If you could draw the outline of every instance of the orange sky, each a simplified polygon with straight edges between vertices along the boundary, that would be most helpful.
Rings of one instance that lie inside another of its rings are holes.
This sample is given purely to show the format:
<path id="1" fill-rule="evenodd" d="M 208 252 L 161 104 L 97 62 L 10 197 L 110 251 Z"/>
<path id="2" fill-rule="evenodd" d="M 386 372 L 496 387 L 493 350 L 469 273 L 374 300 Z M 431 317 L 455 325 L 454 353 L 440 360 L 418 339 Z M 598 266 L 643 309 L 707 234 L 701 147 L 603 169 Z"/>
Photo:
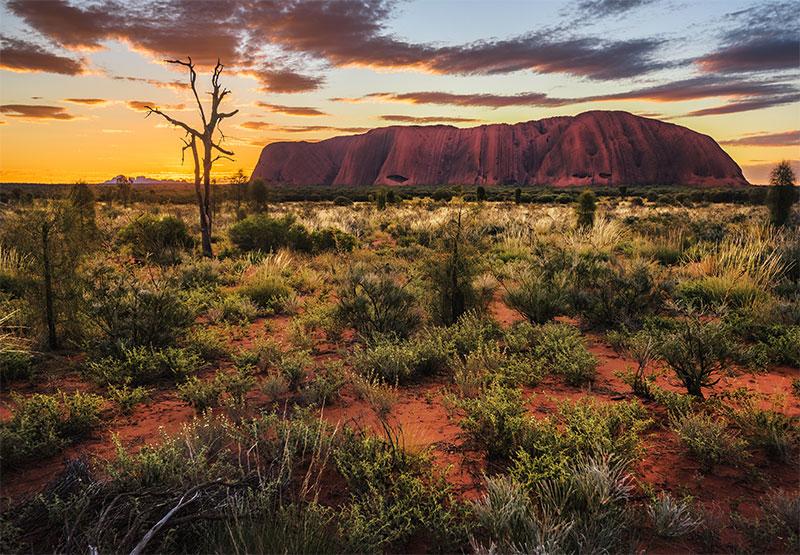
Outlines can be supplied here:
<path id="1" fill-rule="evenodd" d="M 0 54 L 0 182 L 99 182 L 120 174 L 182 179 L 191 177 L 191 163 L 181 164 L 180 132 L 155 117 L 146 118 L 141 103 L 154 102 L 180 120 L 195 118 L 193 98 L 175 83 L 186 82 L 185 73 L 162 62 L 163 58 L 192 54 L 203 63 L 222 55 L 227 66 L 222 83 L 233 91 L 224 109 L 241 111 L 223 125 L 226 146 L 236 152 L 235 162 L 219 161 L 214 170 L 220 180 L 241 168 L 249 174 L 264 144 L 280 140 L 316 140 L 391 124 L 442 123 L 464 126 L 501 122 L 512 123 L 597 109 L 619 109 L 670 121 L 713 136 L 740 165 L 751 182 L 765 183 L 770 168 L 780 159 L 800 159 L 800 32 L 785 19 L 792 2 L 727 1 L 677 5 L 675 1 L 637 0 L 616 4 L 607 0 L 579 0 L 563 2 L 411 2 L 403 4 L 331 2 L 231 4 L 173 1 L 174 10 L 158 11 L 147 4 L 113 11 L 75 1 L 27 2 L 9 0 L 0 8 L 3 42 Z M 203 68 L 199 80 L 201 92 L 208 89 L 209 77 Z M 205 24 L 207 37 L 198 43 L 195 29 Z"/>

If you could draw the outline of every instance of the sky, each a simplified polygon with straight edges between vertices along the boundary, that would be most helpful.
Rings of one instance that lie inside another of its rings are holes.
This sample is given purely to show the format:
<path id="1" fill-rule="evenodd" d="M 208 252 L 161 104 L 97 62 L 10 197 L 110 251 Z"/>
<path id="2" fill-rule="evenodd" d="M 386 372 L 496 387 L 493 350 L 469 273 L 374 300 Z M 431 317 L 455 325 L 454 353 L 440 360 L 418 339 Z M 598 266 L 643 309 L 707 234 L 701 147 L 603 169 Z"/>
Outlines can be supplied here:
<path id="1" fill-rule="evenodd" d="M 235 152 L 234 161 L 219 160 L 213 174 L 222 181 L 241 168 L 249 175 L 264 145 L 278 141 L 314 141 L 388 125 L 446 124 L 465 127 L 494 123 L 513 123 L 594 110 L 622 110 L 682 125 L 715 138 L 740 166 L 751 183 L 766 183 L 771 166 L 786 158 L 800 171 L 800 0 L 588 0 L 254 1 L 163 0 L 128 2 L 109 0 L 7 0 L 0 2 L 0 182 L 100 182 L 120 174 L 190 180 L 193 169 L 191 160 L 182 161 L 182 132 L 155 114 L 147 117 L 147 104 L 191 125 L 199 124 L 197 105 L 189 87 L 187 68 L 166 61 L 191 57 L 197 67 L 199 100 L 207 103 L 211 72 L 218 59 L 224 64 L 221 83 L 231 91 L 221 109 L 239 112 L 222 122 L 223 146 Z"/>

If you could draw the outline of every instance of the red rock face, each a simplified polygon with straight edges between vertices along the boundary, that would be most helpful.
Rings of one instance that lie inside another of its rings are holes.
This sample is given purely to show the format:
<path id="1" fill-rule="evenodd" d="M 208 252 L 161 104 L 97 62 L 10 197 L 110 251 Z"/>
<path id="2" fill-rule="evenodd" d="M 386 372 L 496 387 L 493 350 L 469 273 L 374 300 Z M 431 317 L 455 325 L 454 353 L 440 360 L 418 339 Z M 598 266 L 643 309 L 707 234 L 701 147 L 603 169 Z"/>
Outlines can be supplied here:
<path id="1" fill-rule="evenodd" d="M 251 177 L 275 184 L 353 186 L 392 185 L 516 185 L 586 186 L 657 185 L 741 186 L 748 184 L 739 167 L 712 138 L 684 127 L 617 111 L 589 111 L 573 117 L 557 117 L 511 125 L 496 124 L 464 129 L 444 125 L 426 126 L 395 126 L 375 129 L 360 135 L 337 137 L 315 143 L 299 142 L 274 143 L 265 147 Z"/>

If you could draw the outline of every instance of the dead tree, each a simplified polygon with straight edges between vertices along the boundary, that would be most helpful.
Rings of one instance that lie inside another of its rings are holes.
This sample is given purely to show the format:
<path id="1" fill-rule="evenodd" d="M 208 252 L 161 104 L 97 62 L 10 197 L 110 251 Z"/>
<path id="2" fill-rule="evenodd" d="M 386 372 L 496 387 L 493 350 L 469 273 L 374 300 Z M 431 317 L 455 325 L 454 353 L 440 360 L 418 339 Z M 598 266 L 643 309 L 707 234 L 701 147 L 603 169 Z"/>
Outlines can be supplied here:
<path id="1" fill-rule="evenodd" d="M 222 120 L 233 116 L 239 111 L 220 112 L 219 108 L 222 101 L 231 91 L 220 86 L 220 76 L 224 66 L 218 61 L 214 69 L 212 77 L 211 105 L 210 116 L 206 118 L 206 112 L 197 92 L 196 84 L 197 74 L 190 56 L 187 61 L 177 60 L 165 60 L 169 63 L 177 64 L 187 67 L 190 73 L 190 85 L 198 106 L 203 126 L 201 131 L 194 128 L 183 122 L 173 118 L 154 107 L 146 106 L 148 118 L 151 114 L 158 114 L 174 126 L 182 128 L 186 133 L 183 139 L 182 160 L 187 149 L 191 151 L 194 163 L 194 181 L 199 211 L 203 255 L 209 257 L 213 256 L 211 238 L 212 228 L 211 199 L 211 180 L 210 175 L 213 164 L 220 159 L 232 160 L 233 152 L 220 146 L 225 137 L 218 125 Z M 203 146 L 202 161 L 198 150 L 198 142 Z M 220 141 L 214 142 L 215 131 L 219 131 Z"/>

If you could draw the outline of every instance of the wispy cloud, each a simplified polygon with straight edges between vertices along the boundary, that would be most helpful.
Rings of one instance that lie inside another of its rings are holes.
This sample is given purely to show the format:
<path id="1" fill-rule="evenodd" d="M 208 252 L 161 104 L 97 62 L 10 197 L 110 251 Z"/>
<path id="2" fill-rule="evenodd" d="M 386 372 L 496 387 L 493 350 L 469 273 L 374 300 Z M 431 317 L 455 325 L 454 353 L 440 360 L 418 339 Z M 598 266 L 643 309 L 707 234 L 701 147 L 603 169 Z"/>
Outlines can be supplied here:
<path id="1" fill-rule="evenodd" d="M 746 135 L 738 138 L 721 141 L 721 144 L 733 146 L 758 146 L 771 147 L 800 146 L 800 130 L 787 131 L 775 133 L 759 133 Z"/>
<path id="2" fill-rule="evenodd" d="M 37 105 L 9 104 L 0 105 L 0 112 L 9 117 L 23 119 L 31 121 L 46 120 L 69 120 L 76 119 L 74 115 L 69 114 L 64 108 L 59 106 Z"/>
<path id="3" fill-rule="evenodd" d="M 69 75 L 78 75 L 86 71 L 81 61 L 49 51 L 38 45 L 24 40 L 6 37 L 1 37 L 0 42 L 0 69 L 19 72 L 42 72 Z"/>
<path id="4" fill-rule="evenodd" d="M 257 101 L 256 106 L 268 109 L 272 112 L 296 116 L 324 116 L 329 115 L 318 109 L 313 107 L 295 106 L 291 106 L 267 103 L 262 101 Z"/>

